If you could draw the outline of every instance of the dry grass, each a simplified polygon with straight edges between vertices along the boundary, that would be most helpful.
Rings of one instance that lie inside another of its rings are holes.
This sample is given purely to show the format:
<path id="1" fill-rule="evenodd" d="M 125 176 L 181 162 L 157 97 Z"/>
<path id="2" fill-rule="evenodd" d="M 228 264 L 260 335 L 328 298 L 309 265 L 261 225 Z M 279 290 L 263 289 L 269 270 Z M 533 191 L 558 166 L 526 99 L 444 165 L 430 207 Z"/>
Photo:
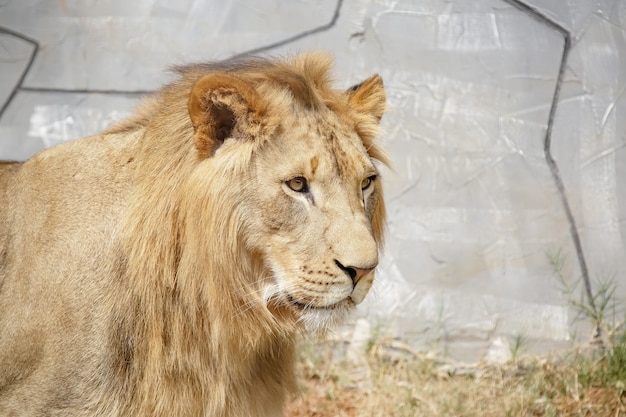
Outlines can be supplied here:
<path id="1" fill-rule="evenodd" d="M 380 341 L 359 355 L 346 354 L 346 345 L 330 342 L 314 345 L 304 342 L 299 365 L 300 394 L 293 400 L 288 409 L 288 417 L 382 417 L 457 416 L 461 417 L 546 416 L 580 416 L 607 417 L 626 416 L 626 343 L 617 345 L 596 359 L 583 352 L 575 352 L 562 359 L 522 358 L 501 366 L 492 366 L 484 364 L 460 367 L 422 355 L 394 341 Z"/>

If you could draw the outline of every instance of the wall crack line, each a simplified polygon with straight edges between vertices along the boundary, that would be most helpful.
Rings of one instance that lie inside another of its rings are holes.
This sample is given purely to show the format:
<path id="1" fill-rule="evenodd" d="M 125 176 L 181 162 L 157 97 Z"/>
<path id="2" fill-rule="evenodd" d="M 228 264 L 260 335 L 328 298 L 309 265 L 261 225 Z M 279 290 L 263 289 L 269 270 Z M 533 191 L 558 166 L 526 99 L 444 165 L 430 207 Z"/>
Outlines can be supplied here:
<path id="1" fill-rule="evenodd" d="M 33 64 L 35 58 L 39 50 L 39 44 L 37 41 L 26 36 L 11 30 L 4 27 L 0 27 L 0 35 L 8 35 L 22 40 L 32 45 L 34 48 L 29 58 L 28 62 L 6 100 L 0 108 L 0 119 L 1 119 L 5 111 L 14 98 L 24 82 L 24 80 Z"/>
<path id="2" fill-rule="evenodd" d="M 301 33 L 280 41 L 264 46 L 252 49 L 245 52 L 233 55 L 231 58 L 240 58 L 249 55 L 259 54 L 294 42 L 307 37 L 332 29 L 336 24 L 338 20 L 343 2 L 343 0 L 337 0 L 337 2 L 333 16 L 330 22 L 318 27 Z"/>
<path id="3" fill-rule="evenodd" d="M 585 258 L 581 240 L 566 192 L 563 180 L 556 162 L 551 152 L 552 134 L 555 116 L 568 58 L 572 45 L 572 34 L 561 25 L 545 16 L 534 8 L 518 0 L 502 0 L 530 16 L 537 21 L 560 33 L 564 39 L 564 45 L 555 89 L 550 109 L 544 143 L 544 156 L 556 185 L 569 225 L 570 234 L 574 245 L 584 285 L 588 303 L 595 314 L 597 310 L 591 285 L 587 263 Z M 594 336 L 594 342 L 601 342 L 601 326 L 596 321 L 596 330 Z"/>

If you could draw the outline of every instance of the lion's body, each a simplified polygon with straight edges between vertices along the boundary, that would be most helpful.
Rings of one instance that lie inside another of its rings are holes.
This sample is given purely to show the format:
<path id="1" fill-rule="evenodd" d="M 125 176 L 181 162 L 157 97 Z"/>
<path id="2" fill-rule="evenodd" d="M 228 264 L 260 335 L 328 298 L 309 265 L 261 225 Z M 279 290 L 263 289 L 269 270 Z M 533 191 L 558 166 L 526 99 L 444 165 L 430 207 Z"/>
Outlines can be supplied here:
<path id="1" fill-rule="evenodd" d="M 269 60 L 231 68 L 200 66 L 181 69 L 182 78 L 145 104 L 138 116 L 103 134 L 51 148 L 23 163 L 0 163 L 0 415 L 119 416 L 280 416 L 293 376 L 294 337 L 299 328 L 324 329 L 364 296 L 371 285 L 384 214 L 378 180 L 370 187 L 374 172 L 370 158 L 384 158 L 372 141 L 385 102 L 379 79 L 343 94 L 325 86 L 326 58 L 314 55 L 283 64 L 275 78 L 276 64 Z M 309 180 L 312 191 L 292 190 L 292 176 Z M 288 167 L 301 159 L 296 171 Z"/>
<path id="2" fill-rule="evenodd" d="M 106 342 L 111 315 L 110 301 L 103 297 L 120 297 L 110 279 L 116 257 L 114 245 L 121 215 L 127 206 L 129 188 L 132 182 L 132 172 L 119 163 L 130 146 L 124 146 L 127 137 L 95 137 L 53 148 L 21 165 L 9 176 L 3 176 L 0 188 L 7 195 L 1 200 L 0 237 L 5 239 L 6 258 L 0 265 L 0 415 L 62 415 L 85 408 L 85 415 L 89 415 L 88 396 L 94 393 L 95 376 L 100 374 L 108 359 Z M 111 376 L 102 375 L 103 381 Z"/>

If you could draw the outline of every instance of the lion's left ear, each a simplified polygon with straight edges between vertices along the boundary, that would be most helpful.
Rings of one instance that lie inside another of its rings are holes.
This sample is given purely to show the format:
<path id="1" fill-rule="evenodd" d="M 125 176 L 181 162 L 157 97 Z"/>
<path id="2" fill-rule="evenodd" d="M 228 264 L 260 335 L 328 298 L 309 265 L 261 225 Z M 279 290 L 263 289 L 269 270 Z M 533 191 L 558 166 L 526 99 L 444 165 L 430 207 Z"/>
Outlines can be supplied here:
<path id="1" fill-rule="evenodd" d="M 382 79 L 377 73 L 364 81 L 348 89 L 348 99 L 349 105 L 359 113 L 371 116 L 379 123 L 385 111 L 386 105 L 386 95 Z"/>
<path id="2" fill-rule="evenodd" d="M 192 88 L 188 104 L 189 115 L 194 129 L 194 142 L 200 156 L 204 158 L 211 156 L 223 143 L 227 139 L 235 136 L 248 139 L 257 138 L 267 133 L 266 115 L 268 106 L 251 85 L 236 76 L 225 73 L 214 73 L 201 78 Z"/>

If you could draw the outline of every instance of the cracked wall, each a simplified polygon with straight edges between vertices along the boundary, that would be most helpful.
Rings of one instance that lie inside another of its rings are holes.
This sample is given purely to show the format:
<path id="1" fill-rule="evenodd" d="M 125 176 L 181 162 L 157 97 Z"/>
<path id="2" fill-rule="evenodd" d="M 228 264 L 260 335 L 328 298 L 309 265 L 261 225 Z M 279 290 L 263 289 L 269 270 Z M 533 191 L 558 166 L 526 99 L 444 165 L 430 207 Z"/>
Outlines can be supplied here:
<path id="1" fill-rule="evenodd" d="M 589 337 L 588 328 L 575 322 L 546 255 L 560 251 L 567 255 L 564 273 L 573 280 L 582 274 L 570 228 L 574 221 L 591 279 L 613 278 L 618 284 L 618 296 L 625 299 L 626 157 L 624 142 L 626 67 L 626 3 L 616 0 L 551 2 L 547 1 L 342 0 L 180 1 L 144 0 L 133 2 L 14 0 L 0 4 L 0 159 L 24 159 L 46 147 L 97 132 L 113 121 L 128 115 L 140 96 L 168 81 L 167 66 L 188 61 L 223 59 L 250 51 L 281 54 L 312 48 L 328 49 L 337 57 L 337 77 L 346 87 L 378 71 L 385 79 L 391 110 L 384 118 L 385 140 L 397 172 L 385 172 L 390 221 L 388 243 L 374 291 L 358 313 L 390 336 L 401 337 L 422 350 L 436 349 L 462 360 L 476 360 L 517 335 L 524 335 L 536 351 L 559 348 Z M 549 153 L 555 160 L 573 218 L 568 217 L 544 151 L 546 131 L 565 46 L 565 39 L 556 24 L 572 38 L 555 113 Z M 532 16 L 524 5 L 550 20 L 554 26 Z"/>

